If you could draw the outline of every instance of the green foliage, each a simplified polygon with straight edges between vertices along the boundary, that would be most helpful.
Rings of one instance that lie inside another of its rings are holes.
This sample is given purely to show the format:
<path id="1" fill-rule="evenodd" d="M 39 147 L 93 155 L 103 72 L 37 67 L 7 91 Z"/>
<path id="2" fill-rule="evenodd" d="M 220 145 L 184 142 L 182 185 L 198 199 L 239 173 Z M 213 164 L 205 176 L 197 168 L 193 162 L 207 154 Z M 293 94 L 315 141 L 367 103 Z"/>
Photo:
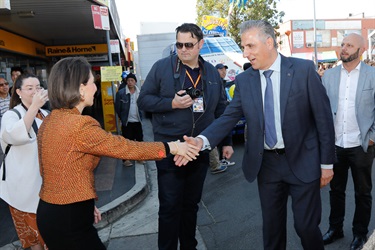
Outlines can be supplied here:
<path id="1" fill-rule="evenodd" d="M 233 6 L 231 14 L 229 17 L 228 30 L 228 35 L 234 39 L 239 46 L 240 44 L 239 26 L 243 21 L 250 20 L 267 20 L 275 29 L 275 30 L 279 28 L 279 23 L 282 23 L 282 19 L 286 13 L 280 12 L 276 9 L 277 5 L 277 0 L 248 0 L 245 6 Z M 229 0 L 197 0 L 197 4 L 196 8 L 197 12 L 197 23 L 200 27 L 202 23 L 202 17 L 205 15 L 214 16 L 224 18 L 228 18 L 228 12 L 230 7 Z"/>

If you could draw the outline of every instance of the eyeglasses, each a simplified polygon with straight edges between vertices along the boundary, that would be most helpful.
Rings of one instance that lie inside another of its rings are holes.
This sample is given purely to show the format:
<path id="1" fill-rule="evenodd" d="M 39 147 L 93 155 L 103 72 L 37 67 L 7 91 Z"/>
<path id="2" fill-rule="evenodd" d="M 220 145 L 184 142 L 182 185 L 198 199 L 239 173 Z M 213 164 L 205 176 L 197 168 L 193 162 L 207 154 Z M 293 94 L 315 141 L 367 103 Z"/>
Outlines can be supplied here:
<path id="1" fill-rule="evenodd" d="M 37 91 L 38 91 L 44 88 L 40 87 L 27 87 L 19 90 L 24 91 L 30 92 Z"/>
<path id="2" fill-rule="evenodd" d="M 5 83 L 0 83 L 0 87 L 9 86 L 9 83 L 7 82 L 3 82 Z"/>
<path id="3" fill-rule="evenodd" d="M 189 50 L 193 48 L 199 41 L 197 41 L 197 42 L 193 44 L 194 43 L 184 43 L 176 42 L 176 44 L 175 44 L 177 49 L 182 49 L 185 45 L 185 48 Z"/>

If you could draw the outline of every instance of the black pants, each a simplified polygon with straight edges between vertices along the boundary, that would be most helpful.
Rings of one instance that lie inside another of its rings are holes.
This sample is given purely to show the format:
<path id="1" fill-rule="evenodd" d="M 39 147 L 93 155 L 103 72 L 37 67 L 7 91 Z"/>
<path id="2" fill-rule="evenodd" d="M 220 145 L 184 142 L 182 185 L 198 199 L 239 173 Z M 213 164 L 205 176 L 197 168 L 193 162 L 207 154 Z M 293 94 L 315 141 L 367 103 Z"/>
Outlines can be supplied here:
<path id="1" fill-rule="evenodd" d="M 94 199 L 65 205 L 58 205 L 47 203 L 40 199 L 37 211 L 37 222 L 38 228 L 49 250 L 104 250 L 106 249 L 99 237 L 96 229 L 93 225 L 94 221 Z"/>
<path id="2" fill-rule="evenodd" d="M 142 126 L 141 122 L 128 122 L 126 126 L 122 126 L 122 136 L 130 140 L 141 141 L 143 141 L 143 133 Z"/>
<path id="3" fill-rule="evenodd" d="M 203 186 L 209 164 L 209 153 L 201 153 L 197 160 L 190 162 L 185 166 L 177 167 L 174 165 L 173 156 L 156 162 L 158 170 L 158 176 L 159 200 L 160 204 L 159 211 L 159 225 L 158 242 L 159 250 L 177 250 L 178 240 L 180 243 L 180 249 L 189 250 L 196 249 L 197 243 L 195 237 L 198 207 L 202 194 Z"/>
<path id="4" fill-rule="evenodd" d="M 353 234 L 359 236 L 366 236 L 368 232 L 368 226 L 370 221 L 372 205 L 372 197 L 371 193 L 372 189 L 372 167 L 374 156 L 374 147 L 370 146 L 367 153 L 364 152 L 362 147 L 346 148 L 336 147 L 338 162 L 334 166 L 334 175 L 332 180 L 330 183 L 330 200 L 331 210 L 329 218 L 331 228 L 337 228 L 342 229 L 345 215 L 345 193 L 347 184 L 349 167 L 351 170 L 355 193 L 355 204 L 352 200 L 350 203 L 355 205 L 355 212 L 352 225 Z"/>
<path id="5" fill-rule="evenodd" d="M 321 216 L 320 178 L 309 183 L 305 183 L 298 179 L 291 170 L 285 155 L 280 155 L 273 152 L 265 152 L 263 158 L 261 168 L 257 178 L 259 193 L 261 203 L 263 222 L 263 234 L 264 250 L 283 250 L 287 249 L 286 245 L 287 233 L 287 205 L 288 197 L 291 197 L 295 231 L 301 239 L 301 243 L 304 250 L 324 250 L 322 235 L 319 226 Z"/>

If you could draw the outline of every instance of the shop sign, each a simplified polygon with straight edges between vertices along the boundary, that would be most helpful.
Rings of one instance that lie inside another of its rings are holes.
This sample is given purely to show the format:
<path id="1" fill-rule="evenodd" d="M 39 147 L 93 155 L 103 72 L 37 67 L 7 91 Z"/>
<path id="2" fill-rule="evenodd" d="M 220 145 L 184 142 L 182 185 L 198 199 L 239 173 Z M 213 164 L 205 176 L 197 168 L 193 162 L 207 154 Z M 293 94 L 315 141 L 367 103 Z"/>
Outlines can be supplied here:
<path id="1" fill-rule="evenodd" d="M 79 55 L 100 54 L 104 54 L 108 53 L 108 49 L 107 44 L 89 44 L 85 45 L 75 45 L 55 46 L 47 46 L 46 49 L 46 55 L 49 56 L 60 56 Z"/>

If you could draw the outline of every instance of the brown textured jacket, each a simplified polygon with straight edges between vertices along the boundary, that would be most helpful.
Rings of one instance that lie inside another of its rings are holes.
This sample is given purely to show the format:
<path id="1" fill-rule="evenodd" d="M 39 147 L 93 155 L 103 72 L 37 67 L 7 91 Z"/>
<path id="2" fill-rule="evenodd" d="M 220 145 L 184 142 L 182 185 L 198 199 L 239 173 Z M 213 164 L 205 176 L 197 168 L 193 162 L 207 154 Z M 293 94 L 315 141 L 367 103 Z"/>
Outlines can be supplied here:
<path id="1" fill-rule="evenodd" d="M 43 181 L 40 193 L 40 197 L 43 201 L 54 204 L 67 204 L 97 198 L 94 183 L 94 175 L 93 171 L 97 166 L 101 156 L 133 160 L 144 160 L 161 159 L 166 157 L 166 151 L 163 143 L 159 142 L 136 142 L 128 140 L 121 136 L 113 135 L 103 130 L 98 122 L 90 116 L 85 116 L 81 115 L 77 108 L 71 109 L 56 109 L 52 111 L 50 115 L 45 118 L 38 132 L 38 149 L 40 166 L 40 170 Z"/>

